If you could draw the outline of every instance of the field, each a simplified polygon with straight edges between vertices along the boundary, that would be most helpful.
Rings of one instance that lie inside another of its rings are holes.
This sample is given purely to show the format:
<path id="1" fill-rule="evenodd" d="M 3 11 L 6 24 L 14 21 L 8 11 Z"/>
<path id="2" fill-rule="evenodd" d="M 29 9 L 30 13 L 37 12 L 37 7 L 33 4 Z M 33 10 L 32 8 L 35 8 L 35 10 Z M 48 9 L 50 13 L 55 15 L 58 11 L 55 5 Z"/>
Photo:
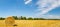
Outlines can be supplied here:
<path id="1" fill-rule="evenodd" d="M 15 20 L 15 24 L 17 24 L 17 26 L 16 27 L 60 27 L 60 20 Z M 0 27 L 6 27 L 5 20 L 0 20 Z M 10 27 L 14 27 L 15 26 L 8 26 Z"/>

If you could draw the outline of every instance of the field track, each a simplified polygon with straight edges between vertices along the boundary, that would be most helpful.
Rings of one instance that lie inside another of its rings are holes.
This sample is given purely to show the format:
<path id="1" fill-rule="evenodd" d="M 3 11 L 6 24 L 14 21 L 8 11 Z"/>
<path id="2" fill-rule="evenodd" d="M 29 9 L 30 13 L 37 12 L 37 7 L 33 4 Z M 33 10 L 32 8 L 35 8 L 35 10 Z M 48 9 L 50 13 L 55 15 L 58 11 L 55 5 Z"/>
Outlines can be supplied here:
<path id="1" fill-rule="evenodd" d="M 60 27 L 60 20 L 15 20 L 15 24 L 17 24 L 17 27 Z M 0 27 L 6 27 L 5 20 L 0 20 Z M 8 26 L 11 27 L 13 26 Z"/>

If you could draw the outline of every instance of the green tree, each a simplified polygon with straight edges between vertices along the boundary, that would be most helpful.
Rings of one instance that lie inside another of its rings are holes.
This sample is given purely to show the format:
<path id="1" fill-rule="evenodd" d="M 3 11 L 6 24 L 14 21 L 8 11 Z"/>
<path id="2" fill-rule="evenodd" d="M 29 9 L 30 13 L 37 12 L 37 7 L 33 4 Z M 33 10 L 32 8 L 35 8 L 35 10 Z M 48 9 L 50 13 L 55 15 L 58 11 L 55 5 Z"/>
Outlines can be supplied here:
<path id="1" fill-rule="evenodd" d="M 34 20 L 46 20 L 43 18 L 34 18 Z"/>
<path id="2" fill-rule="evenodd" d="M 31 17 L 29 17 L 28 20 L 33 20 L 33 18 Z"/>
<path id="3" fill-rule="evenodd" d="M 18 17 L 16 16 L 11 16 L 15 19 L 18 20 Z"/>
<path id="4" fill-rule="evenodd" d="M 26 17 L 21 16 L 20 19 L 22 20 L 26 20 Z"/>
<path id="5" fill-rule="evenodd" d="M 39 18 L 34 18 L 34 20 L 39 20 Z"/>
<path id="6" fill-rule="evenodd" d="M 46 20 L 43 18 L 38 18 L 41 20 Z"/>
<path id="7" fill-rule="evenodd" d="M 26 17 L 23 17 L 24 20 L 26 20 Z"/>
<path id="8" fill-rule="evenodd" d="M 0 17 L 0 20 L 4 20 L 5 18 Z"/>

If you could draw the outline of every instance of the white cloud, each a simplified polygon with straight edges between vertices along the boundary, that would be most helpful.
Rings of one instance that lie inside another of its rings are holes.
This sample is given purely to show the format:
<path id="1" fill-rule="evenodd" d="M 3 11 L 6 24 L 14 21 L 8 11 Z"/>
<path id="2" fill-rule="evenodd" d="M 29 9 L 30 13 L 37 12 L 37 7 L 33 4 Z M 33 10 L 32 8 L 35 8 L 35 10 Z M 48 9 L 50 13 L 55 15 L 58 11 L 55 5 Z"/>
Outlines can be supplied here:
<path id="1" fill-rule="evenodd" d="M 24 0 L 25 2 L 25 4 L 27 4 L 31 3 L 32 0 Z"/>
<path id="2" fill-rule="evenodd" d="M 55 8 L 60 6 L 60 0 L 38 0 L 36 4 L 39 6 L 37 7 L 39 11 L 38 14 L 38 15 L 42 15 L 47 14 L 47 13 Z"/>

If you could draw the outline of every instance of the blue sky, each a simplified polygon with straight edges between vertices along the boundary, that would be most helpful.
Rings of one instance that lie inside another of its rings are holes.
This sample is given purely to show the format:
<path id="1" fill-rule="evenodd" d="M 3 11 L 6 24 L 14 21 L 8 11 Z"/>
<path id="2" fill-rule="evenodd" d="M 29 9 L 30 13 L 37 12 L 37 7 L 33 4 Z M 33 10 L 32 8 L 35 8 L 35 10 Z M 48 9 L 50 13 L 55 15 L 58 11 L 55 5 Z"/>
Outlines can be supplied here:
<path id="1" fill-rule="evenodd" d="M 0 0 L 0 17 L 13 16 L 21 16 L 34 17 L 40 17 L 45 16 L 45 17 L 48 16 L 48 17 L 51 16 L 60 16 L 60 6 L 53 8 L 51 6 L 52 9 L 48 11 L 46 10 L 46 12 L 44 13 L 43 11 L 45 11 L 44 9 L 42 12 L 42 10 L 40 10 L 42 6 L 40 3 L 40 0 L 29 0 L 31 1 L 27 0 L 26 1 L 22 0 Z M 48 7 L 48 10 L 50 5 L 49 4 L 47 8 L 45 7 L 47 9 Z M 25 2 L 30 1 L 27 3 Z M 59 5 L 60 5 L 60 4 L 59 3 Z M 40 13 L 41 13 L 41 14 L 40 15 Z M 42 15 L 43 16 L 41 16 L 41 15 Z"/>

